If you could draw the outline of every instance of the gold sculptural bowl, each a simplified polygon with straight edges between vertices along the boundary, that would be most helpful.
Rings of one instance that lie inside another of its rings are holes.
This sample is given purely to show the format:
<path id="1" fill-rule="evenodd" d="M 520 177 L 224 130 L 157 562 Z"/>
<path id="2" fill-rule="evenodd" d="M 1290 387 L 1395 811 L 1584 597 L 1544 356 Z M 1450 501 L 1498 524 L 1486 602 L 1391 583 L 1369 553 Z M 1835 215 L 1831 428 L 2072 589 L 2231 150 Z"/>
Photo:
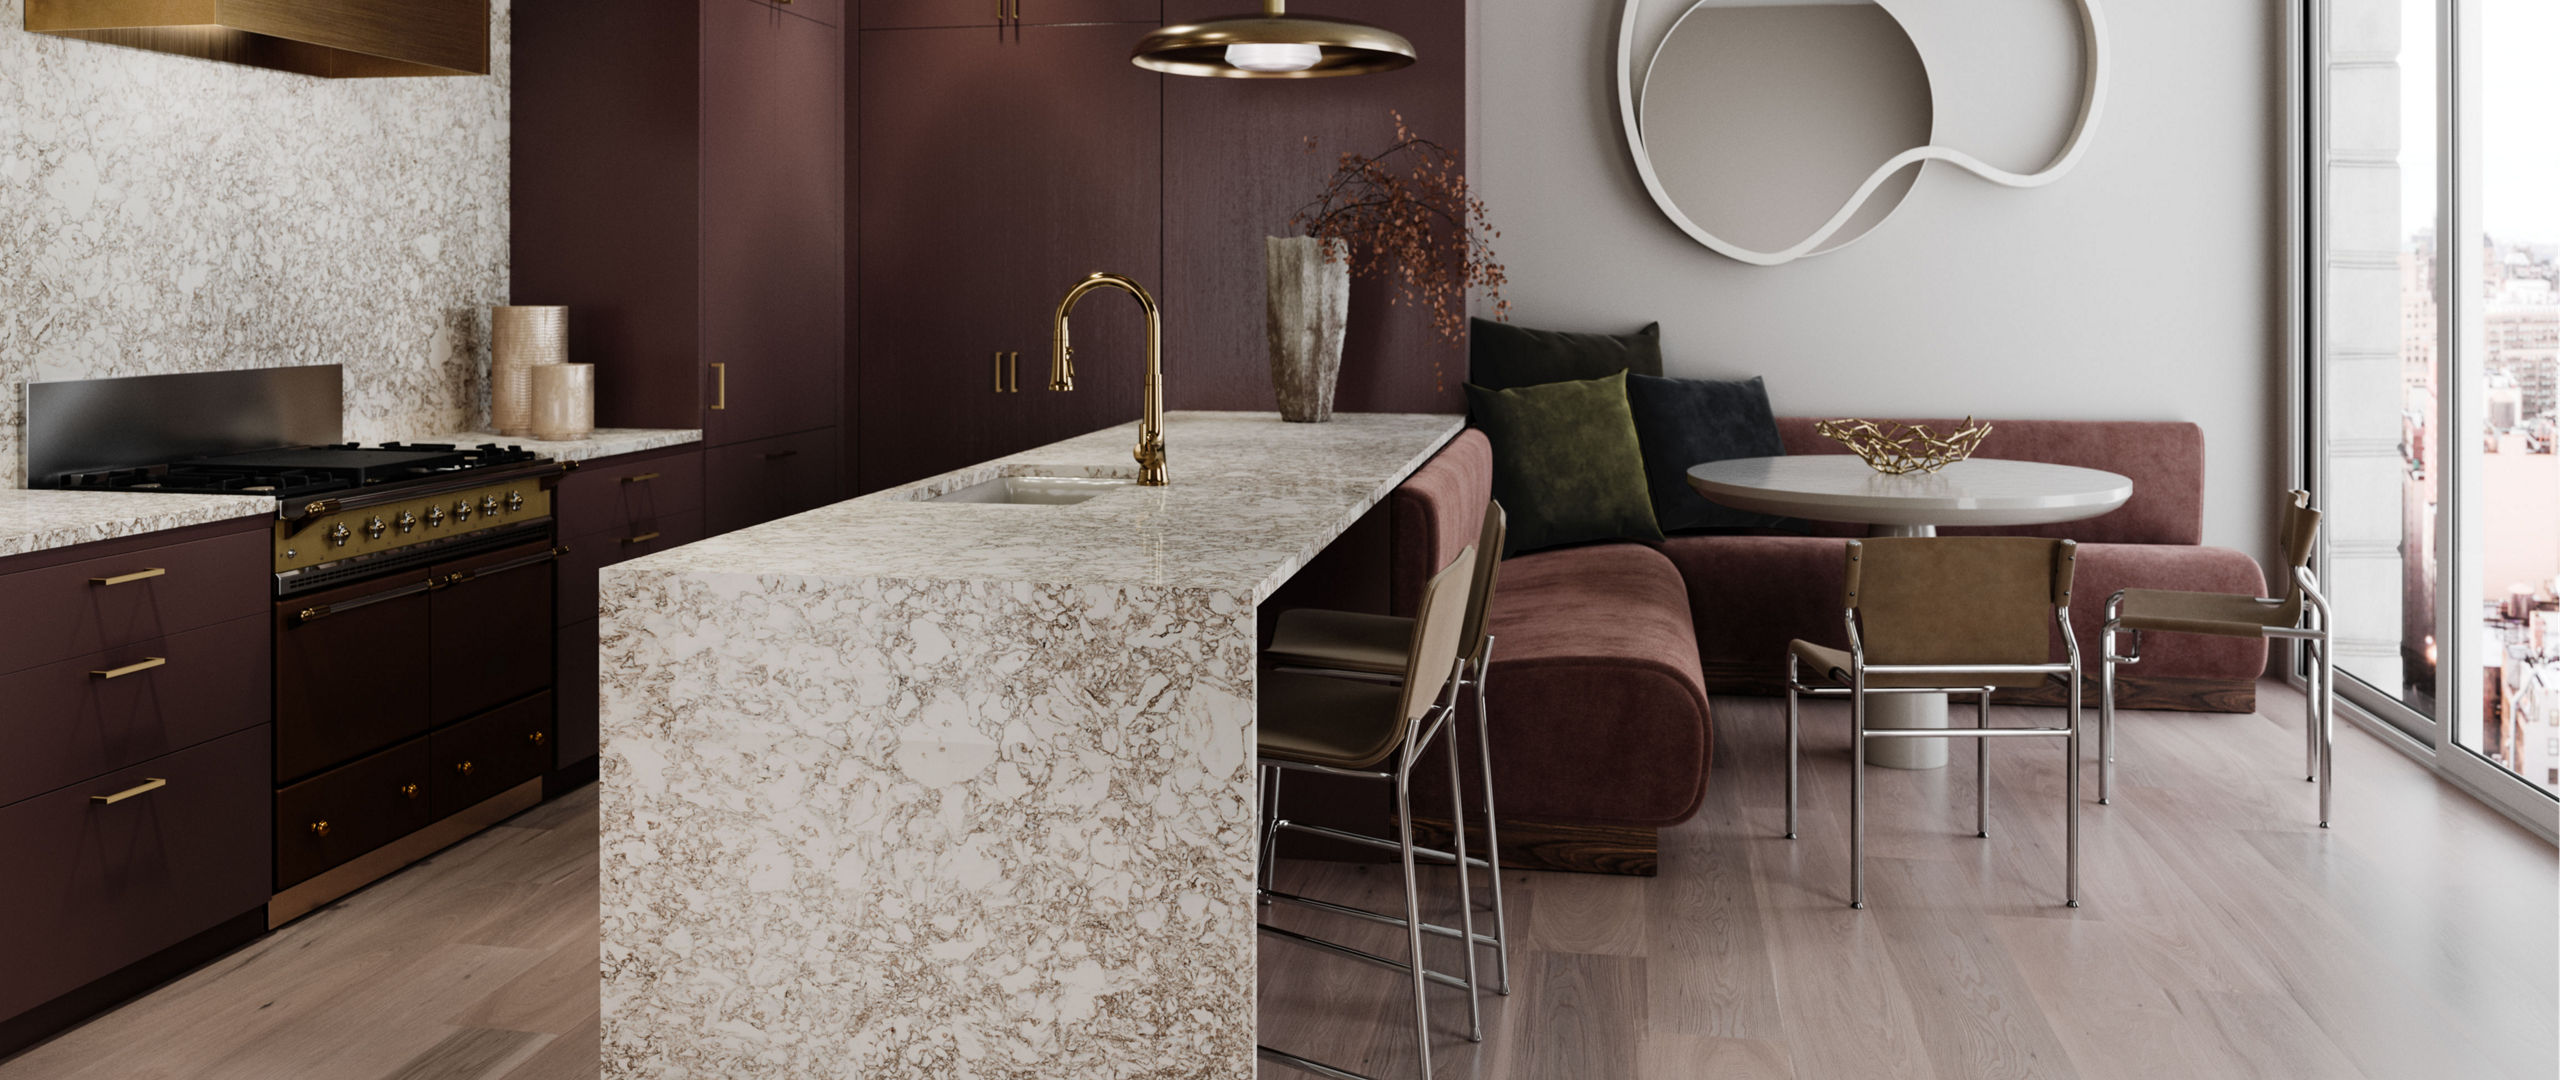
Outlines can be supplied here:
<path id="1" fill-rule="evenodd" d="M 1977 423 L 1969 416 L 1958 430 L 1941 436 L 1926 424 L 1904 425 L 1896 422 L 1855 419 L 1824 420 L 1816 425 L 1819 434 L 1844 444 L 1874 470 L 1887 475 L 1936 472 L 1946 466 L 1967 459 L 1993 429 L 1989 423 Z"/>

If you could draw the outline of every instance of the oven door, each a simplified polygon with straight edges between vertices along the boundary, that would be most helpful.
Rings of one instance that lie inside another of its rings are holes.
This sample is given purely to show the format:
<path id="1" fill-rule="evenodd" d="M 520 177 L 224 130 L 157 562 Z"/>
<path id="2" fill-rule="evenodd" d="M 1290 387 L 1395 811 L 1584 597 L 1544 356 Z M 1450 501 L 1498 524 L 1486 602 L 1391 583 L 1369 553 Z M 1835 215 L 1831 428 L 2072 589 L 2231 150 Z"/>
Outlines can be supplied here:
<path id="1" fill-rule="evenodd" d="M 553 664 L 551 633 L 555 550 L 548 539 L 282 601 L 276 608 L 276 779 L 281 786 L 417 736 L 430 729 L 548 688 Z"/>

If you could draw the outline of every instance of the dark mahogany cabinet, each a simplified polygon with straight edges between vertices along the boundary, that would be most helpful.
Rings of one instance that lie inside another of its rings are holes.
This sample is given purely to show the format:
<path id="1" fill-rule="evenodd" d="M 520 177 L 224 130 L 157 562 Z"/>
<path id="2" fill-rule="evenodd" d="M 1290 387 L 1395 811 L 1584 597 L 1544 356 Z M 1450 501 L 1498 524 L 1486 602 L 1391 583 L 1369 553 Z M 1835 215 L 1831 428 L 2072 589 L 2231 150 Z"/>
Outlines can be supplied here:
<path id="1" fill-rule="evenodd" d="M 273 789 L 267 616 L 271 517 L 246 519 L 0 559 L 0 771 L 0 1056 L 9 1053 L 261 932 L 270 888 L 270 800 Z"/>
<path id="2" fill-rule="evenodd" d="M 1158 22 L 1163 14 L 1162 0 L 860 0 L 860 24 L 863 29 L 972 27 L 994 29 L 1021 26 L 1121 22 Z M 1257 0 L 1233 0 L 1229 7 L 1239 11 L 1258 6 Z"/>
<path id="3" fill-rule="evenodd" d="M 1108 269 L 1157 288 L 1161 269 L 1162 78 L 1128 63 L 1128 50 L 1141 25 L 1024 26 L 1000 35 L 980 29 L 866 29 L 859 35 L 860 337 L 852 364 L 859 379 L 859 491 L 882 489 L 1138 416 L 1144 369 L 1144 322 L 1127 296 L 1096 294 L 1080 307 L 1073 325 L 1078 378 L 1072 394 L 1049 391 L 1053 311 L 1060 298 L 1086 274 Z"/>
<path id="4" fill-rule="evenodd" d="M 725 446 L 817 432 L 833 447 L 842 412 L 846 331 L 845 0 L 544 0 L 514 13 L 512 297 L 517 303 L 569 305 L 575 358 L 599 363 L 598 420 L 604 426 L 702 428 L 707 446 Z M 712 479 L 760 504 L 789 505 L 798 492 L 755 492 L 758 484 L 802 482 L 739 469 Z M 841 468 L 830 468 L 821 480 L 837 484 Z"/>
<path id="5" fill-rule="evenodd" d="M 705 532 L 706 454 L 698 445 L 586 461 L 564 478 L 554 495 L 563 538 L 556 609 L 540 623 L 557 636 L 555 694 L 556 733 L 545 768 L 590 775 L 599 750 L 598 681 L 599 574 L 604 567 L 702 539 Z M 835 462 L 828 455 L 813 453 L 807 457 L 832 471 Z"/>

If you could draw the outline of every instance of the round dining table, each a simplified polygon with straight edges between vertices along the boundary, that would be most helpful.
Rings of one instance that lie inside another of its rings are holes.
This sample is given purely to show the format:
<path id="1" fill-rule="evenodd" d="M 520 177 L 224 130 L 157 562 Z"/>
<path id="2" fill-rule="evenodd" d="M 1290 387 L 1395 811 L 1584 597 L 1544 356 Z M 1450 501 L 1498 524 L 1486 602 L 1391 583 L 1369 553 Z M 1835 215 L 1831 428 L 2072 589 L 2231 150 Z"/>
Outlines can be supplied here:
<path id="1" fill-rule="evenodd" d="M 1992 527 L 2055 523 L 2099 516 L 2122 506 L 2132 495 L 2132 480 L 2114 472 L 2048 463 L 1978 458 L 1953 463 L 1933 473 L 1881 474 L 1854 455 L 1828 454 L 1729 459 L 1697 465 L 1688 471 L 1688 483 L 1705 498 L 1736 509 L 1813 520 L 1867 525 L 1872 537 L 1934 537 L 1939 526 Z M 1948 697 L 1942 694 L 1876 694 L 1867 706 L 1869 725 L 1881 728 L 1948 727 Z M 1947 764 L 1946 740 L 1900 738 L 1870 742 L 1866 759 L 1872 764 L 1909 769 L 1937 768 Z"/>

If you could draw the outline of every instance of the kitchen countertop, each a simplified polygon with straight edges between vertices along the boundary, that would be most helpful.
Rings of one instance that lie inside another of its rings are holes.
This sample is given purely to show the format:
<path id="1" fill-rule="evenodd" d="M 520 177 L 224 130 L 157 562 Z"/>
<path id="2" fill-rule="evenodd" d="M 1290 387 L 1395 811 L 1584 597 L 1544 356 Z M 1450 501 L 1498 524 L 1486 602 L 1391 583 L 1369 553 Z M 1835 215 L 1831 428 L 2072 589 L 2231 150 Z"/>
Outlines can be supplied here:
<path id="1" fill-rule="evenodd" d="M 274 516 L 276 500 L 265 496 L 152 494 L 139 492 L 0 489 L 0 558 L 250 516 Z"/>
<path id="2" fill-rule="evenodd" d="M 603 1077 L 1036 1076 L 1061 1080 L 1138 1075 L 1247 1080 L 1255 1076 L 1255 690 L 1257 605 L 1461 429 L 1458 416 L 1340 414 L 1329 424 L 1284 424 L 1273 414 L 1178 412 L 1166 419 L 1170 487 L 1120 489 L 1071 506 L 924 504 L 914 498 L 1006 474 L 1133 475 L 1131 424 L 607 568 L 601 579 Z"/>
<path id="3" fill-rule="evenodd" d="M 397 441 L 413 443 L 473 446 L 488 443 L 519 446 L 558 461 L 585 461 L 700 442 L 703 434 L 700 430 L 674 429 L 596 429 L 586 440 L 544 441 L 525 436 L 508 437 L 482 431 L 443 432 L 405 436 Z"/>

